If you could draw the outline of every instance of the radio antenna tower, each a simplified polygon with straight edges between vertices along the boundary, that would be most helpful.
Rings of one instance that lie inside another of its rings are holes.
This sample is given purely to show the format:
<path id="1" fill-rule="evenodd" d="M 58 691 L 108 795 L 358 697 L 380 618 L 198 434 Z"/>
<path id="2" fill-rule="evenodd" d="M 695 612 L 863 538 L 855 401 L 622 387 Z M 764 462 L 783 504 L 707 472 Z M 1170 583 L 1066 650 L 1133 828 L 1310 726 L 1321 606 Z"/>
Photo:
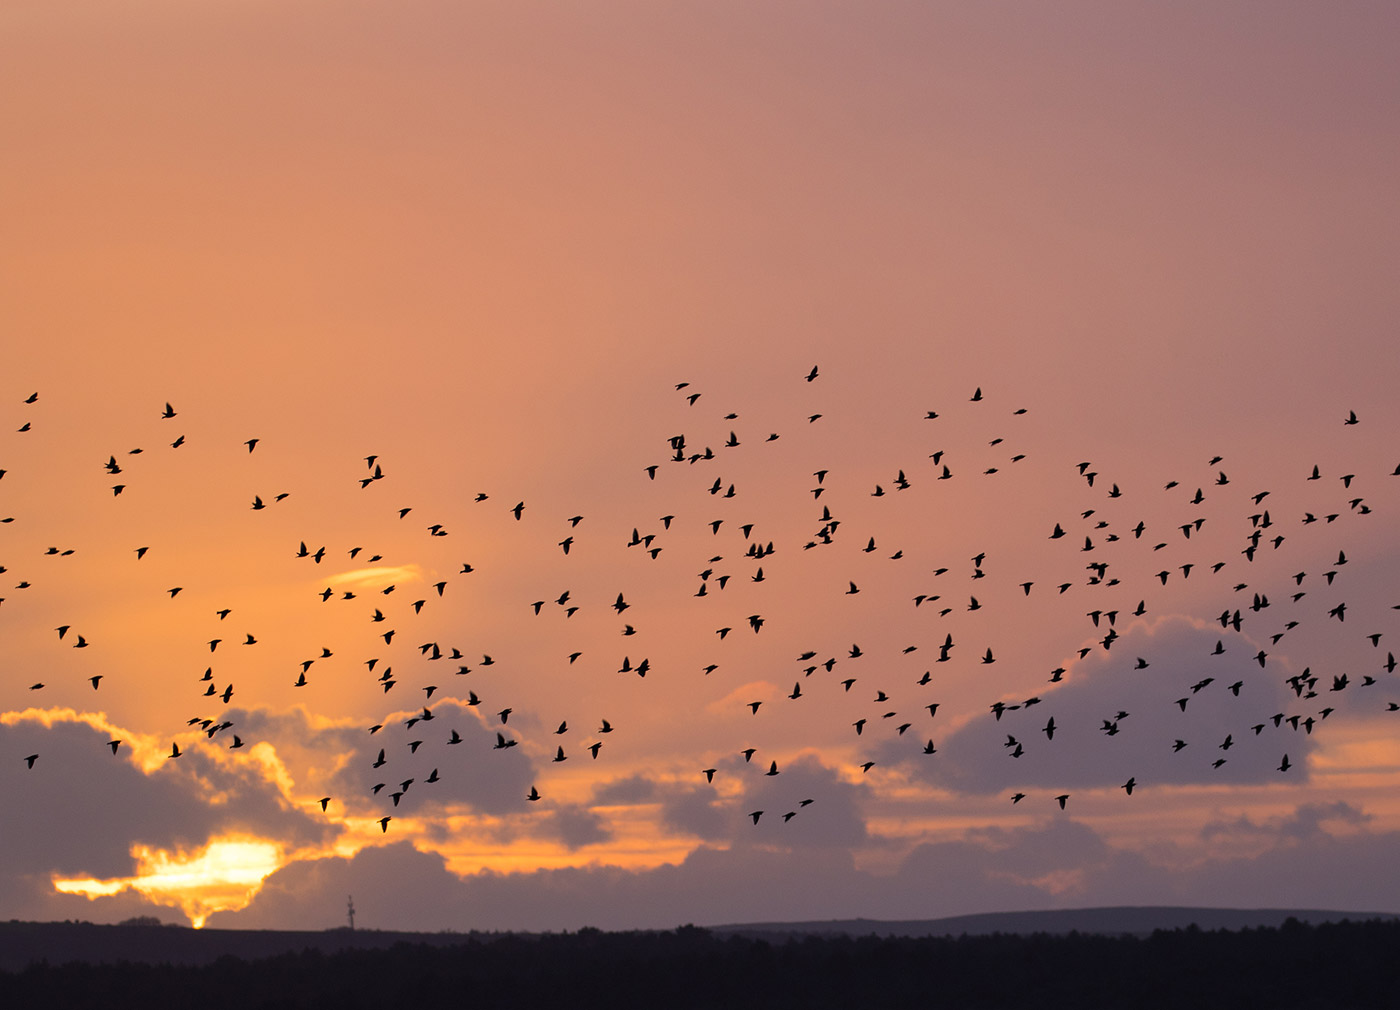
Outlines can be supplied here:
<path id="1" fill-rule="evenodd" d="M 347 896 L 347 909 L 348 925 L 350 930 L 354 930 L 355 908 L 353 902 L 353 896 Z"/>

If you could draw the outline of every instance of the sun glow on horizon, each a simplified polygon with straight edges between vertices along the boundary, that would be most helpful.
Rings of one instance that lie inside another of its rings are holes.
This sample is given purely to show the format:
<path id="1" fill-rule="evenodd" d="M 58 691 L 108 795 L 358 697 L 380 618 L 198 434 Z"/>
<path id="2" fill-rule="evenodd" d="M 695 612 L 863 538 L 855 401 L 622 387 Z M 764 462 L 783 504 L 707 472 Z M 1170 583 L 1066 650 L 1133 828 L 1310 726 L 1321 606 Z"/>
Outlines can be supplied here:
<path id="1" fill-rule="evenodd" d="M 137 861 L 137 873 L 130 877 L 101 880 L 93 878 L 53 879 L 53 886 L 61 893 L 82 895 L 91 899 L 113 896 L 129 888 L 155 903 L 179 908 L 189 919 L 194 928 L 202 928 L 209 915 L 217 911 L 236 911 L 247 906 L 261 887 L 263 881 L 284 863 L 281 847 L 266 840 L 244 836 L 228 836 L 211 841 L 200 850 L 170 852 L 141 845 L 134 846 L 131 853 Z"/>

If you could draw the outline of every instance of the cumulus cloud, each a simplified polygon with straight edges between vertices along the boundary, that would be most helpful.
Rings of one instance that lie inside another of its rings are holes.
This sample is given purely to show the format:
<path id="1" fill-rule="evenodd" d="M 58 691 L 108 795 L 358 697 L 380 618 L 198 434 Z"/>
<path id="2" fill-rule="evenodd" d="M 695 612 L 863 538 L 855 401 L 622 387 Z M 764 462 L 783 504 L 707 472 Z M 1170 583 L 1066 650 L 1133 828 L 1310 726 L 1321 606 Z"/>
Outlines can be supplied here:
<path id="1" fill-rule="evenodd" d="M 886 741 L 879 755 L 883 761 L 903 764 L 924 781 L 961 792 L 985 794 L 1026 787 L 1061 788 L 1120 785 L 1132 776 L 1140 783 L 1254 783 L 1277 780 L 1283 755 L 1288 754 L 1294 781 L 1307 778 L 1306 757 L 1316 745 L 1304 721 L 1310 717 L 1319 733 L 1325 700 L 1298 697 L 1285 681 L 1293 672 L 1256 663 L 1257 646 L 1242 636 L 1177 618 L 1126 627 L 1110 650 L 1098 649 L 1074 666 L 1063 683 L 1044 689 L 1038 703 L 1028 706 L 1016 698 L 998 720 L 992 714 L 971 720 L 938 742 L 936 755 L 923 756 L 911 741 Z M 1216 643 L 1228 638 L 1224 652 L 1216 654 Z M 1053 717 L 1053 738 L 1044 731 Z"/>
<path id="2" fill-rule="evenodd" d="M 1400 911 L 1400 885 L 1394 872 L 1395 853 L 1400 849 L 1400 832 L 1372 832 L 1357 830 L 1326 830 L 1329 821 L 1341 828 L 1356 828 L 1355 814 L 1332 809 L 1300 807 L 1292 816 L 1280 819 L 1262 851 L 1251 855 L 1204 861 L 1189 870 L 1182 881 L 1180 892 L 1183 902 L 1240 907 L 1302 907 L 1391 912 Z"/>
<path id="3" fill-rule="evenodd" d="M 124 879 L 139 871 L 138 851 L 184 852 L 199 849 L 218 837 L 235 835 L 265 838 L 288 850 L 324 844 L 337 829 L 288 804 L 255 757 L 230 757 L 220 745 L 200 742 L 187 745 L 181 755 L 145 772 L 129 744 L 113 754 L 106 743 L 121 731 L 71 713 L 34 713 L 7 716 L 0 724 L 0 773 L 0 805 L 24 819 L 28 830 L 11 834 L 6 843 L 6 873 L 0 876 L 0 898 L 10 907 L 74 907 L 85 899 L 51 899 L 53 878 Z M 100 899 L 129 911 L 134 899 Z M 37 754 L 31 769 L 23 759 Z"/>
<path id="4" fill-rule="evenodd" d="M 169 760 L 151 773 L 143 772 L 126 746 L 110 752 L 107 733 L 77 718 L 57 718 L 48 726 L 39 721 L 24 718 L 0 723 L 0 766 L 11 770 L 0 776 L 0 801 L 8 810 L 21 811 L 31 830 L 17 834 L 6 843 L 7 862 L 13 867 L 41 868 L 69 874 L 118 875 L 131 870 L 130 846 L 137 842 L 164 849 L 202 844 L 213 834 L 239 832 L 284 840 L 289 845 L 313 844 L 328 838 L 331 829 L 283 802 L 275 786 L 264 778 L 256 762 L 218 759 L 198 745 L 188 746 L 180 758 Z M 37 753 L 33 768 L 25 768 L 24 756 Z M 102 824 L 102 831 L 86 831 L 85 824 Z"/>
<path id="5" fill-rule="evenodd" d="M 119 880 L 139 871 L 135 848 L 193 851 L 221 836 L 240 833 L 276 841 L 292 860 L 267 878 L 247 909 L 213 913 L 210 924 L 242 927 L 320 928 L 340 922 L 346 894 L 353 894 L 364 925 L 421 929 L 556 929 L 595 925 L 607 928 L 834 917 L 923 918 L 983 911 L 1112 904 L 1302 905 L 1382 909 L 1400 906 L 1389 868 L 1400 834 L 1371 832 L 1369 813 L 1345 801 L 1302 805 L 1285 815 L 1219 817 L 1202 827 L 1198 840 L 1140 850 L 1114 844 L 1087 824 L 1059 815 L 1022 826 L 972 829 L 959 838 L 916 845 L 890 873 L 863 870 L 856 859 L 875 842 L 865 826 L 867 787 L 806 754 L 786 762 L 770 777 L 759 765 L 729 764 L 716 777 L 743 776 L 738 790 L 630 776 L 597 787 L 589 803 L 525 804 L 530 761 L 524 760 L 504 817 L 490 817 L 501 836 L 550 840 L 576 851 L 612 838 L 603 805 L 654 805 L 664 827 L 704 841 L 680 862 L 642 870 L 600 866 L 458 876 L 448 871 L 446 857 L 400 840 L 366 848 L 349 858 L 311 856 L 338 830 L 332 822 L 289 804 L 266 761 L 200 743 L 149 772 L 105 747 L 107 729 L 75 717 L 9 718 L 0 731 L 0 800 L 40 821 L 42 844 L 11 846 L 0 893 L 16 914 L 114 920 L 151 909 L 130 890 L 92 901 L 53 893 L 54 876 Z M 268 746 L 298 732 L 339 745 L 364 764 L 369 749 L 333 725 L 312 726 L 304 716 L 239 713 L 241 727 L 256 727 Z M 453 807 L 479 809 L 470 790 L 435 799 L 429 786 L 415 782 L 400 802 L 421 791 L 419 844 L 449 849 L 456 838 L 441 815 Z M 461 735 L 483 748 L 470 761 L 490 766 L 494 733 L 465 708 L 448 702 L 436 708 L 461 720 Z M 286 775 L 306 774 L 320 760 L 286 749 Z M 73 830 L 75 809 L 103 818 L 104 832 Z M 33 769 L 24 768 L 23 756 L 39 753 Z M 529 817 L 509 816 L 528 805 Z"/>
<path id="6" fill-rule="evenodd" d="M 778 775 L 749 775 L 731 823 L 731 839 L 737 843 L 760 842 L 798 848 L 854 848 L 868 839 L 861 803 L 866 789 L 861 785 L 847 782 L 813 755 L 804 755 L 780 767 Z M 749 815 L 755 810 L 764 814 L 755 825 Z"/>
<path id="7" fill-rule="evenodd" d="M 557 839 L 569 849 L 574 850 L 590 845 L 598 844 L 611 840 L 613 835 L 604 818 L 585 807 L 573 804 L 562 804 L 549 811 L 542 824 L 534 829 L 536 834 Z"/>
<path id="8" fill-rule="evenodd" d="M 729 837 L 734 827 L 733 818 L 713 786 L 703 785 L 670 793 L 661 805 L 660 822 L 665 829 L 677 834 L 693 836 L 705 841 L 716 841 Z"/>
<path id="9" fill-rule="evenodd" d="M 406 842 L 364 850 L 351 859 L 333 857 L 290 865 L 268 878 L 256 900 L 247 909 L 215 915 L 209 925 L 238 928 L 323 928 L 341 921 L 347 893 L 353 895 L 362 925 L 388 929 L 546 929 L 668 927 L 683 923 L 819 916 L 842 899 L 857 899 L 850 889 L 861 877 L 847 854 L 828 851 L 793 855 L 759 848 L 736 850 L 697 849 L 680 864 L 633 872 L 610 866 L 556 869 L 514 874 L 483 872 L 464 877 L 452 875 L 441 856 L 419 852 Z M 826 882 L 819 889 L 811 886 L 813 875 Z"/>
<path id="10" fill-rule="evenodd" d="M 590 804 L 599 806 L 622 805 L 627 806 L 652 802 L 657 792 L 657 785 L 653 780 L 641 773 L 596 784 Z"/>
<path id="11" fill-rule="evenodd" d="M 659 824 L 668 831 L 709 841 L 801 847 L 858 846 L 868 839 L 862 808 L 866 787 L 848 782 L 813 754 L 804 754 L 779 766 L 777 774 L 767 774 L 772 765 L 745 762 L 737 757 L 723 762 L 716 774 L 717 783 L 739 778 L 741 791 L 724 795 L 709 781 L 692 784 L 657 780 L 638 774 L 602 784 L 595 789 L 592 806 L 657 804 Z M 762 812 L 756 822 L 751 815 Z"/>
<path id="12" fill-rule="evenodd" d="M 310 910 L 332 907 L 335 892 L 350 887 L 360 909 L 382 907 L 395 928 L 548 928 L 662 926 L 684 922 L 838 914 L 843 899 L 872 912 L 881 888 L 855 869 L 853 849 L 869 840 L 861 812 L 865 786 L 846 781 L 811 755 L 788 762 L 774 777 L 753 769 L 741 792 L 723 799 L 712 785 L 682 786 L 632 775 L 598 788 L 593 800 L 660 803 L 666 826 L 715 842 L 695 848 L 680 864 L 636 872 L 608 866 L 503 874 L 484 872 L 459 879 L 447 871 L 443 857 L 416 852 L 402 841 L 362 852 L 351 860 L 323 859 L 291 864 L 270 877 L 248 910 L 216 916 L 211 924 L 289 928 L 320 928 L 326 920 L 310 918 Z M 588 806 L 563 804 L 544 808 L 539 815 L 497 827 L 505 836 L 550 838 L 574 850 L 612 837 L 605 818 Z M 766 811 L 756 825 L 748 813 L 757 808 Z M 813 873 L 824 882 L 819 889 L 810 886 Z M 405 895 L 425 895 L 405 907 Z M 388 886 L 396 877 L 404 880 L 403 888 Z M 317 892 L 316 898 L 299 897 L 309 890 Z"/>
<path id="13" fill-rule="evenodd" d="M 1088 826 L 1068 818 L 1056 818 L 1014 830 L 992 829 L 973 832 L 963 839 L 919 845 L 903 861 L 889 890 L 890 908 L 899 916 L 913 918 L 960 914 L 973 911 L 1030 909 L 1119 902 L 1095 897 L 1116 890 L 1131 880 L 1133 893 L 1141 897 L 1160 885 L 1167 872 L 1148 866 L 1138 854 L 1112 848 Z M 1148 903 L 1129 899 L 1126 903 Z"/>
<path id="14" fill-rule="evenodd" d="M 1211 841 L 1219 838 L 1260 837 L 1272 839 L 1314 839 L 1326 833 L 1325 824 L 1330 823 L 1358 828 L 1372 820 L 1372 816 L 1346 801 L 1335 802 L 1301 804 L 1288 816 L 1260 822 L 1244 814 L 1229 820 L 1212 820 L 1203 826 L 1200 833 L 1203 840 Z"/>
<path id="15" fill-rule="evenodd" d="M 322 928 L 337 922 L 347 894 L 354 894 L 362 923 L 380 928 L 560 930 L 592 925 L 604 928 L 667 927 L 687 922 L 712 925 L 737 922 L 847 918 L 924 919 L 986 911 L 1126 905 L 1176 905 L 1321 908 L 1378 912 L 1400 908 L 1400 885 L 1389 871 L 1400 833 L 1295 831 L 1318 813 L 1301 810 L 1277 823 L 1258 855 L 1220 858 L 1195 850 L 1146 853 L 1110 844 L 1090 826 L 1063 816 L 1016 828 L 975 830 L 962 838 L 914 847 L 892 874 L 879 874 L 859 869 L 848 850 L 834 847 L 787 850 L 762 845 L 700 846 L 678 864 L 637 871 L 601 866 L 505 874 L 485 872 L 459 877 L 447 870 L 444 859 L 401 842 L 363 851 L 352 859 L 328 858 L 290 865 L 268 879 L 257 899 L 245 910 L 218 914 L 210 924 L 243 928 Z M 1323 810 L 1323 823 L 1345 812 Z"/>
<path id="16" fill-rule="evenodd" d="M 301 709 L 278 714 L 262 711 L 234 713 L 247 738 L 270 741 L 304 793 L 328 795 L 351 814 L 382 816 L 388 813 L 431 815 L 462 808 L 488 813 L 507 813 L 523 809 L 536 770 L 526 741 L 512 727 L 489 727 L 476 708 L 452 698 L 430 706 L 431 719 L 424 719 L 422 708 L 390 714 L 379 731 L 316 721 Z M 496 749 L 498 731 L 518 745 L 503 749 Z M 394 792 L 401 794 L 396 805 L 391 798 Z M 461 742 L 452 744 L 454 731 Z"/>
<path id="17" fill-rule="evenodd" d="M 253 902 L 243 910 L 213 914 L 207 924 L 212 927 L 267 929 L 320 929 L 344 923 L 347 896 L 352 896 L 364 927 L 387 929 L 438 929 L 461 928 L 466 918 L 466 893 L 461 879 L 448 871 L 441 855 L 417 851 L 410 842 L 399 842 L 363 849 L 352 858 L 329 857 L 297 860 L 268 877 Z"/>

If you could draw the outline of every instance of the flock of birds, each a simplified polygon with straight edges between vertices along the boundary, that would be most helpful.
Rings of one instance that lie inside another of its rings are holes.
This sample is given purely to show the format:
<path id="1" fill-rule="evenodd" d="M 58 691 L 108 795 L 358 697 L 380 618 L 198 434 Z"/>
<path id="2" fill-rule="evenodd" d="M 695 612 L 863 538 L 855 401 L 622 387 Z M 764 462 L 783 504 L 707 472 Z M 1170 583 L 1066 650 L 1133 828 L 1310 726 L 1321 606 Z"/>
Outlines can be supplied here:
<path id="1" fill-rule="evenodd" d="M 1020 599 L 1087 597 L 1080 630 L 1090 643 L 1078 647 L 1079 661 L 1096 652 L 1109 653 L 1133 621 L 1153 615 L 1152 595 L 1190 579 L 1226 579 L 1237 603 L 1212 616 L 1221 630 L 1212 656 L 1240 650 L 1239 642 L 1272 642 L 1269 647 L 1247 647 L 1259 677 L 1277 676 L 1297 703 L 1297 711 L 1257 711 L 1242 731 L 1212 742 L 1211 767 L 1220 768 L 1242 747 L 1269 747 L 1276 773 L 1285 776 L 1296 763 L 1286 734 L 1311 735 L 1346 699 L 1360 694 L 1362 709 L 1400 713 L 1400 703 L 1371 696 L 1396 668 L 1396 658 L 1382 643 L 1385 632 L 1346 623 L 1355 610 L 1341 595 L 1350 558 L 1345 544 L 1329 544 L 1325 571 L 1297 571 L 1282 594 L 1277 587 L 1254 587 L 1246 574 L 1263 556 L 1286 552 L 1308 528 L 1356 530 L 1355 524 L 1373 513 L 1370 501 L 1357 490 L 1383 476 L 1400 478 L 1400 466 L 1383 474 L 1327 474 L 1316 464 L 1298 476 L 1299 482 L 1329 489 L 1318 497 L 1318 511 L 1295 515 L 1272 514 L 1269 488 L 1250 489 L 1240 498 L 1250 510 L 1223 520 L 1204 514 L 1202 506 L 1232 484 L 1222 457 L 1208 461 L 1210 478 L 1197 488 L 1173 479 L 1162 488 L 1182 511 L 1183 521 L 1164 530 L 1144 521 L 1124 522 L 1109 513 L 1128 494 L 1088 461 L 1071 464 L 1066 473 L 1080 483 L 1089 506 L 1053 522 L 1039 535 L 1064 557 L 1066 574 L 1054 582 L 1031 578 L 1015 583 Z M 721 528 L 742 553 L 735 559 L 711 552 L 695 558 L 694 598 L 723 595 L 732 581 L 762 587 L 785 557 L 840 546 L 910 567 L 926 563 L 916 552 L 881 548 L 882 535 L 865 528 L 856 533 L 828 495 L 838 483 L 831 469 L 815 469 L 805 492 L 811 519 L 805 536 L 793 539 L 786 528 L 770 538 L 760 521 L 709 520 L 681 539 L 681 508 L 634 526 L 622 547 L 653 562 L 693 547 L 697 531 L 720 544 Z M 475 739 L 455 727 L 430 727 L 444 698 L 479 713 L 491 750 L 509 752 L 523 742 L 509 718 L 522 707 L 506 693 L 488 703 L 463 681 L 463 690 L 449 690 L 431 682 L 415 685 L 423 696 L 405 712 L 400 703 L 367 730 L 372 737 L 388 731 L 392 720 L 402 722 L 408 739 L 386 741 L 373 758 L 369 803 L 378 805 L 376 821 L 384 833 L 412 788 L 432 786 L 453 773 L 449 755 Z M 830 698 L 851 698 L 848 740 L 856 748 L 874 739 L 910 741 L 910 753 L 935 761 L 942 752 L 935 740 L 941 702 L 925 693 L 912 705 L 887 687 L 867 690 L 866 651 L 854 641 L 847 648 L 801 648 L 780 692 L 742 703 L 745 716 L 822 691 Z M 469 578 L 477 569 L 464 561 L 453 577 L 431 583 L 411 602 L 395 585 L 359 591 L 327 585 L 317 593 L 322 603 L 355 601 L 383 647 L 358 660 L 389 706 L 409 692 L 389 693 L 404 677 L 394 672 L 395 656 L 441 662 L 460 677 L 495 665 L 495 657 L 438 641 L 409 642 L 400 622 L 445 598 L 456 580 Z M 998 662 L 997 647 L 981 639 L 969 644 L 958 618 L 988 608 L 989 551 L 968 554 L 959 573 L 949 564 L 926 569 L 930 586 L 903 603 L 921 622 L 934 621 L 932 638 L 903 648 L 901 655 L 931 655 L 929 667 L 912 682 L 914 690 L 928 691 L 939 665 L 961 660 L 984 671 Z M 1004 754 L 1033 762 L 1045 747 L 1064 746 L 1065 733 L 1084 730 L 1055 717 L 1055 691 L 1074 675 L 1073 662 L 1046 670 L 1047 687 L 1038 695 L 1010 698 L 1002 691 L 987 700 L 984 717 L 989 732 L 1005 735 Z M 229 651 L 259 645 L 256 633 L 230 630 L 204 640 L 209 665 L 190 685 L 191 699 L 216 711 L 191 718 L 182 733 L 187 743 L 172 739 L 168 761 L 176 761 L 188 751 L 190 735 L 197 731 L 205 742 L 239 750 L 250 742 L 220 710 L 242 694 L 216 668 Z M 664 481 L 668 468 L 706 475 L 704 483 L 689 482 L 700 502 L 742 500 L 742 489 L 718 473 L 724 454 L 754 439 L 738 436 L 732 412 L 720 420 L 729 433 L 708 443 L 704 437 L 684 433 L 665 436 L 665 457 L 637 464 L 638 482 Z M 1368 643 L 1376 659 L 1371 669 L 1354 672 L 1271 667 L 1270 650 L 1307 619 L 1329 622 Z M 1002 455 L 971 472 L 957 472 L 955 453 L 939 449 L 907 463 L 860 494 L 875 499 L 899 496 L 921 482 L 990 477 L 1027 459 L 997 436 L 986 447 Z M 560 720 L 547 747 L 531 741 L 534 752 L 556 765 L 572 758 L 601 760 L 614 726 L 607 718 L 586 721 L 593 728 L 580 747 L 571 737 L 571 719 Z M 1234 522 L 1239 532 L 1232 553 L 1153 568 L 1137 562 L 1171 546 L 1201 544 L 1206 522 Z M 708 784 L 738 768 L 773 778 L 784 771 L 778 759 L 751 745 L 728 757 L 713 752 L 696 755 L 694 776 Z M 1189 706 L 1250 696 L 1251 680 L 1236 676 L 1228 684 L 1208 674 L 1183 680 L 1175 705 L 1184 713 Z M 391 560 L 359 546 L 330 549 L 310 530 L 303 540 L 285 545 L 288 553 L 313 568 L 342 556 L 363 569 Z M 646 601 L 623 589 L 608 597 L 616 632 L 627 643 L 639 632 L 633 610 L 646 611 Z M 575 559 L 589 529 L 582 514 L 560 519 L 552 545 L 564 565 Z M 120 499 L 129 489 L 132 449 L 94 463 L 95 475 L 105 473 L 109 496 Z M 588 604 L 566 591 L 554 597 L 518 600 L 518 606 L 536 616 L 557 611 L 569 618 Z M 715 644 L 762 633 L 770 619 L 758 611 L 713 629 Z M 23 620 L 24 594 L 41 575 L 22 573 L 1 602 L 0 619 Z M 502 522 L 526 523 L 533 506 L 480 493 L 474 504 L 498 510 Z M 77 649 L 100 649 L 74 618 L 53 628 L 54 645 Z M 437 762 L 427 775 L 393 776 L 390 772 L 400 753 L 417 754 L 421 750 Z M 380 456 L 368 454 L 353 481 L 366 493 L 388 479 Z M 178 426 L 181 412 L 169 403 L 156 412 L 171 434 L 162 451 L 189 452 Z M 336 653 L 323 646 L 290 675 L 294 688 L 308 687 L 316 677 L 315 666 Z M 655 672 L 651 658 L 627 651 L 617 664 L 617 672 L 643 679 Z M 1126 710 L 1106 714 L 1097 730 L 1109 738 L 1132 730 Z M 279 506 L 291 493 L 248 493 L 246 508 L 256 513 Z M 795 794 L 787 808 L 771 814 L 787 823 L 815 799 Z M 0 558 L 0 572 L 30 573 L 35 558 Z M 689 410 L 697 407 L 703 394 L 684 381 L 674 386 Z M 1304 617 L 1300 603 L 1311 594 L 1328 599 L 1319 617 Z M 695 658 L 696 675 L 707 677 L 720 669 L 723 656 Z M 1120 788 L 1129 796 L 1151 784 L 1130 768 Z M 842 595 L 854 597 L 873 588 L 865 577 L 847 580 Z M 159 544 L 131 544 L 131 563 L 140 565 Z M 94 693 L 116 686 L 98 669 L 86 677 Z M 1050 789 L 1045 800 L 1065 810 L 1071 793 Z M 536 782 L 522 798 L 534 804 L 548 794 Z M 221 608 L 212 615 L 214 627 L 224 627 L 234 608 Z M 851 766 L 864 776 L 879 762 L 866 756 Z M 446 524 L 434 523 L 424 529 L 434 539 L 450 535 Z M 42 772 L 42 754 L 23 756 L 30 772 Z M 1138 655 L 1124 662 L 1132 670 L 1147 669 L 1150 659 Z M 1339 429 L 1362 423 L 1353 411 L 1339 417 Z M 817 384 L 822 373 L 815 367 L 794 381 Z M 238 451 L 255 455 L 262 439 L 248 438 Z M 986 409 L 980 387 L 968 399 L 976 411 Z M 1017 787 L 1007 792 L 1010 803 L 1021 803 L 1029 794 Z M 1174 754 L 1188 747 L 1187 738 L 1164 741 Z M 414 509 L 405 506 L 384 512 L 405 521 Z M 44 554 L 69 557 L 76 549 L 52 546 Z M 1026 729 L 1026 713 L 1034 708 L 1046 715 Z M 753 809 L 742 811 L 756 825 L 769 811 Z M 1006 732 L 1010 713 L 1021 713 L 1016 733 Z M 938 424 L 940 411 L 925 410 L 920 420 Z M 335 797 L 324 795 L 314 802 L 325 813 Z M 172 600 L 186 590 L 178 583 L 164 590 Z M 778 441 L 779 432 L 756 435 L 762 444 Z M 585 654 L 580 648 L 566 655 L 570 667 Z M 117 755 L 124 741 L 112 738 L 106 745 Z M 817 425 L 824 415 L 813 412 L 804 423 Z M 33 424 L 25 420 L 16 433 L 30 434 Z M 41 693 L 47 684 L 35 681 L 28 689 Z M 823 629 L 811 628 L 801 632 L 816 639 Z M 22 404 L 30 407 L 40 399 L 37 392 Z M 1018 408 L 1008 416 L 1017 419 L 1028 412 Z M 0 525 L 15 519 L 0 515 Z"/>

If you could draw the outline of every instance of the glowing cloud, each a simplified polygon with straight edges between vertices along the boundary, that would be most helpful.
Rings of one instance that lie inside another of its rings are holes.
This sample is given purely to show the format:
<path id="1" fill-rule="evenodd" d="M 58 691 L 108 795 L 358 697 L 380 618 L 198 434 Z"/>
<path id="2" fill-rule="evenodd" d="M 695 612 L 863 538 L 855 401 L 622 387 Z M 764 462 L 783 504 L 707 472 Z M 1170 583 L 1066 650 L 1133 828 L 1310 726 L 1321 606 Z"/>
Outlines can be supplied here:
<path id="1" fill-rule="evenodd" d="M 379 568 L 361 568 L 337 574 L 326 580 L 331 586 L 367 589 L 381 589 L 389 585 L 419 581 L 422 577 L 420 566 L 410 565 Z"/>
<path id="2" fill-rule="evenodd" d="M 54 888 L 62 893 L 83 895 L 91 899 L 115 895 L 129 888 L 155 903 L 179 908 L 197 929 L 202 927 L 210 914 L 216 911 L 243 909 L 253 900 L 265 879 L 283 864 L 282 850 L 273 842 L 246 836 L 225 836 L 212 841 L 201 849 L 191 852 L 180 850 L 174 852 L 137 845 L 130 850 L 137 861 L 137 873 L 129 877 L 105 880 L 91 879 L 54 879 Z"/>

